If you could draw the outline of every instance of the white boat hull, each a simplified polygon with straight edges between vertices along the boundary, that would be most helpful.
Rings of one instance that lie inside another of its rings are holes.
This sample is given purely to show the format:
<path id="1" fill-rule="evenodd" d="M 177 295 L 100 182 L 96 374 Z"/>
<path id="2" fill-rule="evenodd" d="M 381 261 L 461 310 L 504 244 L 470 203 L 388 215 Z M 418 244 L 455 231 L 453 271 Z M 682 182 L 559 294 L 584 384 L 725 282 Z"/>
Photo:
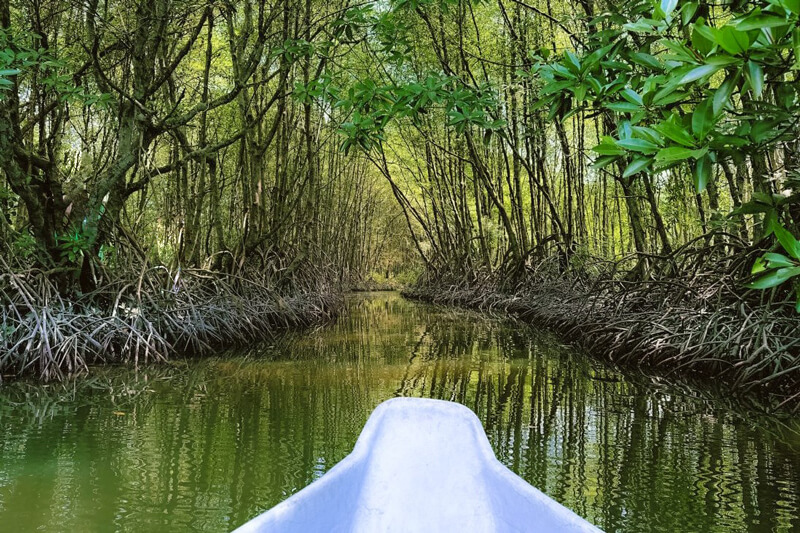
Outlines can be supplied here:
<path id="1" fill-rule="evenodd" d="M 351 453 L 322 477 L 286 500 L 237 529 L 235 533 L 273 532 L 278 533 L 355 532 L 371 533 L 494 532 L 600 532 L 597 528 L 530 485 L 499 462 L 494 455 L 479 419 L 467 407 L 451 402 L 414 398 L 396 398 L 380 404 L 371 415 Z"/>

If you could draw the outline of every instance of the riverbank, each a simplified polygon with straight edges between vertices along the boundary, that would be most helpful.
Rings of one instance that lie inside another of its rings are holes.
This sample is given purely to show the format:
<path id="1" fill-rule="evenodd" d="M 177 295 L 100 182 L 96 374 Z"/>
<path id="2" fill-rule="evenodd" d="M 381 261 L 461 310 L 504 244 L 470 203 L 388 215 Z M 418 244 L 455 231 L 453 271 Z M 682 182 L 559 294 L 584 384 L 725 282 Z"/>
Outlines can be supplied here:
<path id="1" fill-rule="evenodd" d="M 61 295 L 48 273 L 35 270 L 16 272 L 6 269 L 0 277 L 0 379 L 23 375 L 33 375 L 44 380 L 59 379 L 69 375 L 88 371 L 89 366 L 108 363 L 137 365 L 168 360 L 177 356 L 204 355 L 219 350 L 269 338 L 273 333 L 290 328 L 304 327 L 330 319 L 338 310 L 342 301 L 341 292 L 331 284 L 318 280 L 284 286 L 251 276 L 230 274 L 200 269 L 178 269 L 173 271 L 163 267 L 146 267 L 134 274 L 121 274 L 89 293 L 70 298 Z"/>
<path id="2" fill-rule="evenodd" d="M 800 316 L 784 306 L 753 306 L 744 299 L 731 301 L 721 295 L 719 286 L 708 285 L 704 293 L 697 287 L 677 286 L 666 281 L 627 284 L 620 282 L 586 282 L 561 280 L 557 281 L 522 284 L 509 291 L 498 284 L 486 283 L 469 286 L 454 284 L 426 283 L 403 291 L 404 296 L 424 302 L 508 313 L 528 323 L 547 327 L 596 356 L 618 364 L 653 369 L 668 376 L 687 376 L 718 380 L 734 393 L 763 397 L 772 409 L 797 413 L 800 406 Z"/>

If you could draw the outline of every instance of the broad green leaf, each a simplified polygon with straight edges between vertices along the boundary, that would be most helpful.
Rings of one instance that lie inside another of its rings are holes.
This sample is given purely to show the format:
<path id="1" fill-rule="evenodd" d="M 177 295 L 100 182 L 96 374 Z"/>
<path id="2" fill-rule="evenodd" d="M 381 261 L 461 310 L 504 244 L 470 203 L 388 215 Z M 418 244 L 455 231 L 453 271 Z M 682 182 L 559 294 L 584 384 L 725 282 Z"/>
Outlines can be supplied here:
<path id="1" fill-rule="evenodd" d="M 796 15 L 800 15 L 800 0 L 772 0 L 771 3 L 776 3 L 792 13 Z"/>
<path id="2" fill-rule="evenodd" d="M 713 164 L 709 155 L 706 154 L 697 159 L 693 169 L 693 173 L 695 189 L 698 194 L 703 192 L 712 176 L 712 166 Z"/>
<path id="3" fill-rule="evenodd" d="M 620 156 L 625 154 L 625 150 L 616 145 L 614 141 L 611 137 L 607 136 L 603 138 L 602 142 L 593 148 L 593 151 L 601 155 Z"/>
<path id="4" fill-rule="evenodd" d="M 565 57 L 567 61 L 566 65 L 570 70 L 576 74 L 579 74 L 581 70 L 581 64 L 579 59 L 574 53 L 570 51 L 565 51 Z"/>
<path id="5" fill-rule="evenodd" d="M 679 0 L 661 0 L 660 5 L 661 9 L 663 12 L 666 18 L 670 18 L 672 13 L 677 6 Z"/>
<path id="6" fill-rule="evenodd" d="M 652 161 L 652 158 L 637 157 L 629 164 L 628 164 L 623 173 L 623 177 L 628 177 L 632 175 L 636 174 L 642 171 L 648 167 Z"/>
<path id="7" fill-rule="evenodd" d="M 688 25 L 697 10 L 698 6 L 698 2 L 684 2 L 684 3 L 681 9 L 682 24 L 685 26 Z"/>
<path id="8" fill-rule="evenodd" d="M 723 67 L 738 63 L 741 63 L 741 59 L 722 54 L 716 54 L 706 58 L 706 63 L 711 65 L 715 65 Z"/>
<path id="9" fill-rule="evenodd" d="M 766 289 L 775 287 L 800 274 L 800 267 L 795 267 L 787 268 L 785 267 L 767 271 L 747 286 L 754 289 Z"/>
<path id="10" fill-rule="evenodd" d="M 772 15 L 760 13 L 758 14 L 752 14 L 740 20 L 736 23 L 736 30 L 743 31 L 759 30 L 763 28 L 771 28 L 788 25 L 789 22 L 786 19 Z"/>
<path id="11" fill-rule="evenodd" d="M 667 120 L 662 122 L 655 126 L 655 129 L 661 133 L 662 135 L 679 144 L 689 147 L 694 147 L 696 143 L 695 139 L 692 136 L 682 125 L 677 122 L 677 115 L 673 115 Z"/>
<path id="12" fill-rule="evenodd" d="M 560 92 L 575 85 L 575 81 L 569 80 L 565 80 L 563 81 L 553 82 L 545 84 L 541 94 L 546 95 Z"/>
<path id="13" fill-rule="evenodd" d="M 692 25 L 692 42 L 696 48 L 701 49 L 707 53 L 716 42 L 716 36 L 713 29 L 706 25 L 702 19 L 701 20 Z M 705 45 L 707 40 L 708 46 Z"/>
<path id="14" fill-rule="evenodd" d="M 764 77 L 762 66 L 751 60 L 746 64 L 745 74 L 756 99 L 762 98 L 761 97 L 763 89 Z"/>
<path id="15" fill-rule="evenodd" d="M 650 54 L 645 53 L 641 52 L 638 52 L 631 54 L 630 58 L 634 62 L 640 65 L 650 67 L 654 69 L 659 69 L 663 68 L 663 67 L 656 57 Z"/>
<path id="16" fill-rule="evenodd" d="M 585 98 L 587 90 L 587 86 L 582 84 L 575 86 L 571 89 L 574 95 L 577 102 L 582 102 Z"/>
<path id="17" fill-rule="evenodd" d="M 680 41 L 668 39 L 663 39 L 658 42 L 672 53 L 666 55 L 665 57 L 686 63 L 698 63 L 696 53 Z"/>
<path id="18" fill-rule="evenodd" d="M 793 267 L 798 266 L 794 261 L 782 254 L 772 252 L 764 254 L 763 258 L 768 264 L 770 268 L 789 267 Z"/>
<path id="19" fill-rule="evenodd" d="M 781 121 L 771 120 L 759 120 L 752 123 L 750 130 L 750 138 L 757 144 L 768 142 L 775 139 L 777 134 L 775 130 L 781 126 Z"/>
<path id="20" fill-rule="evenodd" d="M 612 43 L 601 48 L 595 50 L 581 61 L 582 65 L 582 70 L 587 71 L 591 69 L 600 59 L 607 56 L 616 45 L 616 43 Z"/>
<path id="21" fill-rule="evenodd" d="M 624 24 L 622 28 L 630 32 L 641 33 L 649 33 L 653 31 L 653 25 L 649 23 L 642 20 L 638 21 Z"/>
<path id="22" fill-rule="evenodd" d="M 795 58 L 794 69 L 800 69 L 800 27 L 795 27 L 792 32 L 792 45 L 794 52 Z"/>
<path id="23" fill-rule="evenodd" d="M 653 104 L 664 106 L 668 105 L 672 103 L 679 102 L 685 99 L 687 95 L 686 92 L 677 90 L 677 86 L 671 86 L 667 85 L 657 92 L 653 98 Z"/>
<path id="24" fill-rule="evenodd" d="M 631 89 L 624 89 L 621 93 L 622 96 L 631 103 L 640 106 L 644 105 L 642 98 L 640 95 Z"/>
<path id="25" fill-rule="evenodd" d="M 603 87 L 600 81 L 595 78 L 596 77 L 590 76 L 586 76 L 585 81 L 589 84 L 596 95 L 600 95 L 603 91 Z"/>
<path id="26" fill-rule="evenodd" d="M 711 99 L 706 99 L 696 107 L 692 115 L 692 130 L 696 138 L 700 140 L 704 139 L 713 128 L 716 122 Z"/>
<path id="27" fill-rule="evenodd" d="M 618 160 L 619 156 L 613 155 L 603 155 L 594 161 L 591 166 L 596 169 L 601 169 L 613 163 Z"/>
<path id="28" fill-rule="evenodd" d="M 648 154 L 654 153 L 660 149 L 657 145 L 647 140 L 635 138 L 631 138 L 627 139 L 623 139 L 616 141 L 617 145 L 628 150 Z"/>
<path id="29" fill-rule="evenodd" d="M 750 273 L 754 275 L 763 272 L 767 269 L 766 262 L 763 258 L 759 257 L 755 260 Z"/>
<path id="30" fill-rule="evenodd" d="M 766 213 L 774 209 L 771 205 L 767 205 L 759 202 L 748 202 L 743 204 L 738 208 L 731 211 L 730 216 L 736 216 L 746 214 L 757 214 Z"/>
<path id="31" fill-rule="evenodd" d="M 741 31 L 729 26 L 724 26 L 719 29 L 712 29 L 712 33 L 715 41 L 729 54 L 736 55 L 746 52 L 750 48 L 751 42 L 747 32 Z"/>
<path id="32" fill-rule="evenodd" d="M 642 110 L 642 107 L 632 103 L 628 102 L 615 102 L 604 105 L 605 107 L 613 111 L 624 113 L 635 113 Z"/>
<path id="33" fill-rule="evenodd" d="M 632 137 L 633 129 L 629 120 L 622 120 L 619 124 L 617 130 L 619 139 L 628 139 Z"/>
<path id="34" fill-rule="evenodd" d="M 707 64 L 696 67 L 688 72 L 680 79 L 680 84 L 685 84 L 709 76 L 713 74 L 722 68 L 720 65 L 713 65 Z"/>
<path id="35" fill-rule="evenodd" d="M 736 76 L 730 76 L 715 90 L 712 102 L 712 108 L 714 116 L 718 116 L 727 105 L 735 87 L 737 81 L 738 75 Z"/>
<path id="36" fill-rule="evenodd" d="M 640 126 L 633 126 L 631 131 L 635 132 L 637 137 L 647 140 L 659 146 L 663 144 L 663 137 L 654 129 L 646 127 Z"/>
<path id="37" fill-rule="evenodd" d="M 778 223 L 773 226 L 773 231 L 777 239 L 783 248 L 792 258 L 800 260 L 800 242 L 786 229 Z"/>
<path id="38" fill-rule="evenodd" d="M 692 150 L 687 148 L 674 146 L 661 149 L 656 155 L 656 161 L 663 163 L 669 163 L 689 159 L 702 157 L 707 152 L 707 148 L 696 150 Z"/>

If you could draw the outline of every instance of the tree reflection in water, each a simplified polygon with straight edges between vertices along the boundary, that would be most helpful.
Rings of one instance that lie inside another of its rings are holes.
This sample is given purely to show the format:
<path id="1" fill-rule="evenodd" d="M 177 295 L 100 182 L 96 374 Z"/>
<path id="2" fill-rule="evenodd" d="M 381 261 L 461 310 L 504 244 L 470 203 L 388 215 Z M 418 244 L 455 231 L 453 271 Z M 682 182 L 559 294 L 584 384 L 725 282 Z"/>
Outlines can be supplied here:
<path id="1" fill-rule="evenodd" d="M 15 531 L 174 531 L 218 531 L 231 529 L 316 479 L 349 452 L 373 407 L 394 396 L 423 396 L 461 402 L 478 413 L 499 458 L 528 481 L 608 531 L 790 531 L 800 529 L 800 441 L 790 422 L 741 413 L 697 392 L 632 374 L 623 374 L 562 345 L 556 338 L 507 321 L 490 319 L 465 311 L 448 310 L 410 303 L 393 293 L 351 297 L 348 311 L 336 323 L 312 332 L 293 333 L 249 350 L 139 372 L 117 369 L 99 371 L 97 377 L 44 388 L 18 382 L 0 390 L 0 528 L 13 523 Z"/>

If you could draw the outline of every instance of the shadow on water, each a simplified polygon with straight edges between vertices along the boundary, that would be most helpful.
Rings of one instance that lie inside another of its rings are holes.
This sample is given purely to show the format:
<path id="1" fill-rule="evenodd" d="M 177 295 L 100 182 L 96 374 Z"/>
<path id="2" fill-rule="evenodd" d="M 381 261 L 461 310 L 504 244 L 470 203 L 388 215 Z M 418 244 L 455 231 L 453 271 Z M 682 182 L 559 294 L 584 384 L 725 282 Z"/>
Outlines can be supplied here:
<path id="1" fill-rule="evenodd" d="M 92 378 L 44 387 L 17 382 L 0 388 L 0 531 L 222 531 L 230 529 L 312 482 L 349 452 L 370 412 L 378 403 L 394 396 L 425 396 L 461 402 L 479 414 L 499 459 L 528 481 L 608 531 L 800 531 L 800 441 L 795 422 L 739 412 L 689 390 L 616 371 L 561 345 L 554 337 L 508 321 L 491 319 L 466 311 L 442 309 L 408 302 L 391 293 L 354 295 L 338 322 L 311 332 L 293 333 L 247 351 L 136 372 L 123 369 L 98 369 Z"/>

